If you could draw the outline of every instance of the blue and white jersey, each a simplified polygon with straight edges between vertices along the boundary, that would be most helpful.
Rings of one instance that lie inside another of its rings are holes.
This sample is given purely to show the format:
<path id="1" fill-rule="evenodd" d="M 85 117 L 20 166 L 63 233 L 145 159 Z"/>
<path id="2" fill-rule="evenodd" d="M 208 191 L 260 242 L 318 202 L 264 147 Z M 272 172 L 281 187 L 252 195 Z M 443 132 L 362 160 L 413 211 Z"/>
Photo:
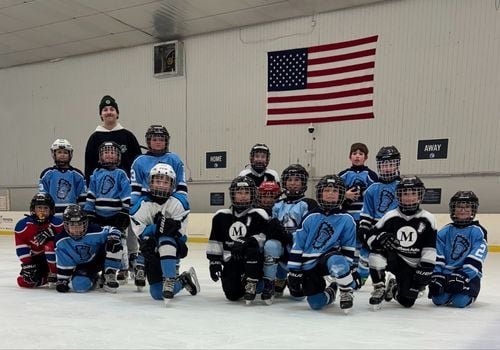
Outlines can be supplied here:
<path id="1" fill-rule="evenodd" d="M 121 212 L 128 215 L 130 207 L 131 185 L 125 171 L 121 169 L 117 168 L 113 170 L 98 168 L 93 173 L 90 178 L 89 187 L 87 198 L 84 208 L 86 211 L 91 212 L 103 217 L 111 217 Z"/>
<path id="2" fill-rule="evenodd" d="M 132 208 L 130 212 L 131 220 L 131 227 L 134 233 L 138 238 L 143 239 L 144 237 L 154 235 L 156 232 L 155 218 L 158 213 L 162 213 L 166 218 L 170 218 L 181 223 L 181 227 L 178 232 L 183 236 L 185 241 L 187 238 L 186 231 L 188 219 L 187 220 L 190 209 L 186 194 L 182 192 L 180 193 L 175 192 L 162 204 L 156 202 L 148 195 L 140 197 L 137 203 Z"/>
<path id="3" fill-rule="evenodd" d="M 115 236 L 117 240 L 121 240 L 121 232 L 116 228 L 109 226 L 102 227 L 95 225 L 89 225 L 87 232 L 83 237 L 77 240 L 73 239 L 64 231 L 61 237 L 56 243 L 56 252 L 57 278 L 68 280 L 71 276 L 78 265 L 88 263 L 94 260 L 100 250 L 104 250 L 106 242 L 109 236 Z M 119 268 L 121 264 L 120 258 L 117 257 L 114 268 Z"/>
<path id="4" fill-rule="evenodd" d="M 289 258 L 288 265 L 289 271 L 305 271 L 310 270 L 318 264 L 320 256 L 331 251 L 338 251 L 352 264 L 354 257 L 356 242 L 356 223 L 350 214 L 344 212 L 327 214 L 319 208 L 308 214 L 302 223 L 302 227 L 295 232 L 294 243 Z"/>
<path id="5" fill-rule="evenodd" d="M 307 198 L 301 198 L 293 201 L 289 201 L 285 199 L 280 200 L 273 205 L 272 212 L 272 217 L 278 219 L 283 226 L 287 232 L 292 233 L 299 227 L 303 219 L 307 214 L 318 206 L 314 200 Z"/>
<path id="6" fill-rule="evenodd" d="M 363 206 L 360 213 L 360 228 L 370 231 L 378 220 L 383 217 L 385 213 L 398 207 L 398 201 L 396 195 L 396 189 L 399 182 L 399 178 L 389 183 L 378 182 L 370 185 L 364 193 L 364 197 Z"/>
<path id="7" fill-rule="evenodd" d="M 347 190 L 354 188 L 358 188 L 361 194 L 356 202 L 351 201 L 347 199 L 344 201 L 343 208 L 349 212 L 357 222 L 360 220 L 360 213 L 363 206 L 363 194 L 368 187 L 379 180 L 377 174 L 366 166 L 352 166 L 352 167 L 343 171 L 338 174 L 343 179 L 346 186 Z"/>
<path id="8" fill-rule="evenodd" d="M 465 227 L 458 227 L 453 224 L 449 224 L 443 227 L 437 234 L 436 249 L 436 263 L 434 271 L 439 273 L 448 274 L 458 270 L 465 272 L 471 280 L 477 276 L 482 278 L 482 267 L 488 252 L 488 245 L 485 239 L 487 232 L 476 220 L 472 224 Z"/>
<path id="9" fill-rule="evenodd" d="M 82 172 L 78 169 L 71 167 L 67 169 L 61 169 L 56 166 L 53 166 L 42 171 L 39 182 L 39 191 L 50 194 L 55 202 L 55 215 L 61 217 L 66 207 L 71 204 L 77 204 L 83 207 L 85 203 L 87 190 L 85 180 Z"/>
<path id="10" fill-rule="evenodd" d="M 149 153 L 141 155 L 134 160 L 131 169 L 131 175 L 130 179 L 132 188 L 131 203 L 133 205 L 135 204 L 141 195 L 146 194 L 149 190 L 149 174 L 151 169 L 158 163 L 165 163 L 171 165 L 176 175 L 176 192 L 182 192 L 187 193 L 188 190 L 185 178 L 184 164 L 176 153 L 168 152 L 162 155 L 153 155 Z"/>

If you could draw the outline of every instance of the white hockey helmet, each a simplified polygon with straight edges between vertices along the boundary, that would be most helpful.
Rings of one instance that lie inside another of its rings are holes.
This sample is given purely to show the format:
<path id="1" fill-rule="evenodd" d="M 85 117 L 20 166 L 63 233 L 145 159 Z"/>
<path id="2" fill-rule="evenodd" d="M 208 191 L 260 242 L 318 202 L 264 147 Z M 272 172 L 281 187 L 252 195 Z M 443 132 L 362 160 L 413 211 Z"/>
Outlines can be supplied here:
<path id="1" fill-rule="evenodd" d="M 161 198 L 167 198 L 170 196 L 174 189 L 176 181 L 176 174 L 174 170 L 171 165 L 164 163 L 158 163 L 151 169 L 149 175 L 149 179 L 150 193 L 154 196 Z M 165 180 L 168 180 L 168 185 L 167 183 Z"/>
<path id="2" fill-rule="evenodd" d="M 56 165 L 60 165 L 58 166 L 69 164 L 71 161 L 73 153 L 73 147 L 69 142 L 68 140 L 64 139 L 56 139 L 52 144 L 50 148 L 52 156 Z M 60 149 L 62 149 L 68 151 L 69 157 L 68 161 L 58 161 L 56 158 L 56 151 Z"/>

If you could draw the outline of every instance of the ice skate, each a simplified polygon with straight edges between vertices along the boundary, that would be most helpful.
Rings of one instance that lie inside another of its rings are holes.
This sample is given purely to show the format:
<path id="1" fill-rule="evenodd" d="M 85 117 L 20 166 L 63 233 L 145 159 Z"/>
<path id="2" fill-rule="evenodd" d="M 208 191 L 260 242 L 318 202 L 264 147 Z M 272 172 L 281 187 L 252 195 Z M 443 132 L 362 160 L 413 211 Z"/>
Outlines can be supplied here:
<path id="1" fill-rule="evenodd" d="M 381 306 L 381 304 L 385 297 L 385 283 L 383 282 L 379 282 L 374 284 L 373 285 L 374 289 L 371 294 L 371 296 L 369 300 L 370 305 L 372 305 L 374 311 L 379 310 Z"/>
<path id="2" fill-rule="evenodd" d="M 273 303 L 275 291 L 275 281 L 269 280 L 271 279 L 264 278 L 264 285 L 263 290 L 261 295 L 261 299 L 265 302 L 266 305 L 270 305 Z"/>
<path id="3" fill-rule="evenodd" d="M 117 275 L 117 280 L 120 285 L 124 285 L 128 283 L 128 278 L 129 274 L 128 270 L 119 270 L 119 271 Z"/>
<path id="4" fill-rule="evenodd" d="M 348 314 L 353 305 L 353 289 L 351 288 L 339 288 L 340 292 L 340 300 L 339 305 L 345 314 Z"/>
<path id="5" fill-rule="evenodd" d="M 57 278 L 57 274 L 52 272 L 49 272 L 47 278 L 48 286 L 50 289 L 54 289 L 56 288 Z"/>
<path id="6" fill-rule="evenodd" d="M 250 305 L 255 298 L 256 296 L 256 286 L 258 281 L 257 279 L 247 278 L 246 281 L 244 297 L 245 300 L 247 305 Z"/>
<path id="7" fill-rule="evenodd" d="M 104 290 L 107 292 L 112 293 L 116 293 L 117 289 L 119 286 L 119 284 L 116 277 L 116 271 L 111 269 L 107 269 L 104 275 Z"/>
<path id="8" fill-rule="evenodd" d="M 275 282 L 275 292 L 274 296 L 276 297 L 280 297 L 283 296 L 284 290 L 285 289 L 287 284 L 287 280 L 285 279 L 276 279 Z"/>
<path id="9" fill-rule="evenodd" d="M 335 302 L 337 293 L 338 287 L 337 283 L 333 282 L 331 282 L 328 287 L 325 288 L 325 292 L 328 293 L 330 299 L 328 303 L 329 304 Z"/>
<path id="10" fill-rule="evenodd" d="M 194 268 L 192 267 L 187 271 L 186 271 L 179 275 L 179 277 L 178 277 L 182 284 L 183 288 L 184 288 L 193 296 L 200 292 L 200 287 L 198 279 Z"/>
<path id="11" fill-rule="evenodd" d="M 144 269 L 144 265 L 136 265 L 135 269 L 134 278 L 134 283 L 137 288 L 137 291 L 141 292 L 144 287 L 145 287 L 146 283 L 146 278 Z"/>
<path id="12" fill-rule="evenodd" d="M 385 291 L 385 295 L 384 299 L 386 302 L 390 302 L 395 296 L 396 290 L 397 290 L 397 286 L 396 279 L 394 278 L 390 278 L 388 281 Z"/>
<path id="13" fill-rule="evenodd" d="M 162 291 L 164 303 L 167 304 L 174 298 L 174 290 L 176 278 L 165 278 L 163 284 L 163 293 Z"/>

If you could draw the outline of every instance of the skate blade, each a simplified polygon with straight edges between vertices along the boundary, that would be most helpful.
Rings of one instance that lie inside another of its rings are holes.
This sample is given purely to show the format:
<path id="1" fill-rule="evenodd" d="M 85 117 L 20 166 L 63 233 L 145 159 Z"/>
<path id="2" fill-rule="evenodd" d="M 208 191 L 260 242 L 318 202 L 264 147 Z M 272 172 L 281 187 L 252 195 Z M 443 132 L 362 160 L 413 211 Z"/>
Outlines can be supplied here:
<path id="1" fill-rule="evenodd" d="M 381 304 L 374 304 L 376 305 L 372 305 L 372 307 L 373 311 L 377 311 L 380 310 L 381 306 Z"/>
<path id="2" fill-rule="evenodd" d="M 348 315 L 350 312 L 351 308 L 347 309 L 342 309 L 343 313 L 346 315 Z"/>
<path id="3" fill-rule="evenodd" d="M 111 288 L 105 285 L 103 286 L 105 287 L 103 287 L 105 291 L 106 292 L 114 294 L 117 292 L 117 288 Z"/>
<path id="4" fill-rule="evenodd" d="M 245 300 L 246 305 L 251 305 L 252 304 L 252 300 Z"/>
<path id="5" fill-rule="evenodd" d="M 270 299 L 264 300 L 264 303 L 267 305 L 272 305 L 273 303 L 273 299 L 272 298 Z"/>
<path id="6" fill-rule="evenodd" d="M 142 286 L 136 286 L 137 292 L 142 292 L 144 287 Z"/>
<path id="7" fill-rule="evenodd" d="M 169 304 L 172 300 L 173 299 L 164 298 L 163 301 L 165 306 L 168 306 Z"/>

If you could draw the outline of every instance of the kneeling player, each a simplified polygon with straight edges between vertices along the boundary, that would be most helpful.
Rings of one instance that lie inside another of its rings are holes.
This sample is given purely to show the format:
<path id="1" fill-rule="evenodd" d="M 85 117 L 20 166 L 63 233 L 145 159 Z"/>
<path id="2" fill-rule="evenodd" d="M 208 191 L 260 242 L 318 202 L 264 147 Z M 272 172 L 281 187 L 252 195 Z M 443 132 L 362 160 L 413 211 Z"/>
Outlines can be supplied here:
<path id="1" fill-rule="evenodd" d="M 298 297 L 305 295 L 311 308 L 317 310 L 321 309 L 335 300 L 337 287 L 340 291 L 340 307 L 346 314 L 353 305 L 353 288 L 354 284 L 351 269 L 355 251 L 356 239 L 356 225 L 354 219 L 341 209 L 345 196 L 346 187 L 343 181 L 338 175 L 325 175 L 316 186 L 316 196 L 319 207 L 306 216 L 301 227 L 296 232 L 288 263 L 289 275 L 287 280 L 291 295 Z M 336 283 L 326 287 L 325 276 L 330 276 L 336 279 Z"/>
<path id="2" fill-rule="evenodd" d="M 480 202 L 473 191 L 458 191 L 451 199 L 449 205 L 452 223 L 445 226 L 438 232 L 436 246 L 437 253 L 436 265 L 429 286 L 429 296 L 435 305 L 450 305 L 461 308 L 468 306 L 476 300 L 480 290 L 480 281 L 482 277 L 482 266 L 487 254 L 488 247 L 487 242 L 487 231 L 474 219 Z"/>
<path id="3" fill-rule="evenodd" d="M 187 256 L 188 249 L 186 244 L 187 238 L 186 234 L 187 218 L 190 210 L 185 192 L 173 192 L 176 181 L 176 173 L 169 164 L 159 163 L 150 170 L 149 181 L 150 190 L 147 195 L 141 197 L 131 210 L 131 221 L 132 229 L 140 241 L 140 254 L 137 259 L 137 272 L 145 271 L 150 288 L 150 293 L 153 299 L 162 300 L 166 303 L 173 299 L 175 294 L 184 288 L 192 295 L 196 295 L 200 289 L 194 267 L 177 276 L 177 261 Z"/>
<path id="4" fill-rule="evenodd" d="M 436 258 L 436 224 L 434 216 L 420 207 L 425 191 L 424 185 L 418 177 L 402 177 L 396 189 L 396 195 L 399 203 L 398 208 L 388 212 L 378 221 L 372 234 L 367 241 L 371 251 L 369 258 L 370 273 L 374 288 L 369 301 L 375 310 L 379 308 L 383 300 L 390 301 L 393 297 L 402 305 L 406 307 L 413 306 L 420 292 L 430 281 Z M 385 280 L 385 273 L 386 269 L 394 274 L 396 279 L 390 278 L 386 289 Z"/>
<path id="5" fill-rule="evenodd" d="M 116 278 L 116 274 L 121 265 L 122 246 L 121 241 L 121 231 L 113 227 L 107 226 L 103 228 L 95 224 L 89 225 L 89 220 L 87 214 L 80 206 L 74 204 L 68 206 L 63 213 L 64 229 L 63 234 L 56 244 L 57 272 L 57 283 L 56 288 L 58 292 L 64 293 L 70 290 L 70 282 L 74 292 L 87 292 L 95 286 L 100 272 L 104 271 L 103 282 L 104 291 L 115 293 L 119 285 Z"/>

